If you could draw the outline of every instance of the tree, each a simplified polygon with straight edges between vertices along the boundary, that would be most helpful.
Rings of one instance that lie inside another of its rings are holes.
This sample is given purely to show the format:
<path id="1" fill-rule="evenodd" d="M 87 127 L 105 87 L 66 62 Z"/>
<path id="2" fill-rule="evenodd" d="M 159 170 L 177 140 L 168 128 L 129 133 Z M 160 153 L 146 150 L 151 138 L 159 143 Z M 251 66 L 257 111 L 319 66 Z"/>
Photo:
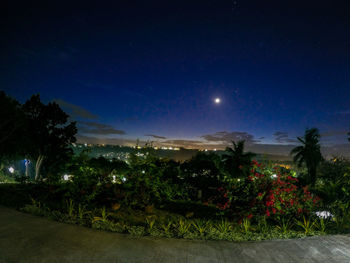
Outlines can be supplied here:
<path id="1" fill-rule="evenodd" d="M 74 122 L 67 123 L 69 116 L 54 102 L 46 105 L 41 102 L 39 95 L 34 95 L 23 105 L 23 109 L 27 123 L 26 132 L 23 136 L 25 137 L 25 143 L 24 147 L 30 160 L 36 160 L 35 165 L 35 180 L 40 179 L 40 172 L 42 165 L 45 170 L 46 174 L 58 174 L 60 170 L 73 153 L 71 148 L 71 144 L 76 141 L 75 135 L 77 132 L 76 123 Z"/>
<path id="2" fill-rule="evenodd" d="M 319 138 L 320 140 L 320 135 L 318 129 L 314 128 L 310 129 L 306 129 L 303 137 L 296 137 L 302 145 L 296 147 L 291 151 L 291 155 L 294 155 L 293 159 L 295 163 L 297 163 L 300 168 L 304 164 L 306 165 L 308 173 L 308 179 L 309 183 L 314 186 L 316 182 L 317 167 L 323 159 L 320 149 Z"/>
<path id="3" fill-rule="evenodd" d="M 14 158 L 22 152 L 20 151 L 23 138 L 22 135 L 25 129 L 25 117 L 19 102 L 6 95 L 3 91 L 0 91 L 0 160 L 6 159 L 10 159 Z"/>
<path id="4" fill-rule="evenodd" d="M 249 174 L 251 161 L 255 154 L 251 152 L 244 152 L 244 146 L 245 142 L 246 141 L 242 140 L 236 143 L 232 140 L 233 148 L 227 147 L 225 151 L 227 152 L 222 157 L 224 168 L 224 169 L 230 176 L 234 178 L 246 176 Z"/>
<path id="5" fill-rule="evenodd" d="M 189 185 L 193 188 L 198 191 L 197 195 L 199 199 L 207 200 L 209 196 L 213 195 L 213 189 L 215 194 L 217 188 L 221 185 L 221 173 L 219 169 L 218 165 L 220 158 L 217 154 L 213 153 L 205 153 L 199 152 L 189 160 L 185 162 L 181 165 L 181 176 L 183 177 L 185 184 Z"/>

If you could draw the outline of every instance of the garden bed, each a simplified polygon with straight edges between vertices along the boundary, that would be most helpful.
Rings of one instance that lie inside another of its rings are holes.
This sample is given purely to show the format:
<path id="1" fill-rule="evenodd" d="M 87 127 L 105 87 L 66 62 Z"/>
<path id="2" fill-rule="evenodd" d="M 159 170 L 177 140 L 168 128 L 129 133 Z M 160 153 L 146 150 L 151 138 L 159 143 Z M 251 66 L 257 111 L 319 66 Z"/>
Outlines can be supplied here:
<path id="1" fill-rule="evenodd" d="M 101 230 L 127 234 L 134 236 L 146 236 L 193 239 L 239 241 L 300 238 L 315 235 L 323 235 L 327 233 L 337 233 L 335 222 L 331 221 L 323 222 L 316 217 L 305 222 L 299 221 L 280 222 L 279 224 L 273 224 L 265 218 L 258 220 L 245 219 L 241 222 L 225 217 L 219 217 L 205 218 L 205 212 L 216 211 L 214 207 L 203 206 L 196 210 L 196 203 L 182 201 L 169 203 L 163 207 L 172 210 L 182 207 L 177 214 L 163 209 L 152 208 L 147 211 L 128 207 L 108 207 L 90 207 L 77 203 L 70 199 L 64 200 L 60 206 L 57 198 L 62 198 L 63 192 L 59 191 L 52 194 L 49 190 L 56 186 L 41 184 L 1 184 L 0 189 L 1 193 L 0 203 L 27 213 L 48 218 L 56 221 L 88 227 Z M 327 223 L 327 227 L 322 227 L 321 222 Z M 187 213 L 192 207 L 195 212 Z"/>

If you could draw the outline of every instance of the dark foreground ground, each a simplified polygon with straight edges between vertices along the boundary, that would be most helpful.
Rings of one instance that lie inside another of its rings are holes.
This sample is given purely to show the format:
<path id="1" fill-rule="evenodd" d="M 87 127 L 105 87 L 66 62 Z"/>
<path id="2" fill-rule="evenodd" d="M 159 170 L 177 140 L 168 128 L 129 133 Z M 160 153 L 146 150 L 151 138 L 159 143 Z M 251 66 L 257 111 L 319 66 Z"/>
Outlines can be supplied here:
<path id="1" fill-rule="evenodd" d="M 171 239 L 135 238 L 125 235 L 98 231 L 73 225 L 63 224 L 20 212 L 0 206 L 0 262 L 61 262 L 148 262 L 198 262 L 202 263 L 209 262 L 276 262 L 280 263 L 297 262 L 350 262 L 350 235 L 341 235 L 317 237 L 312 237 L 303 239 L 254 242 L 233 243 L 222 241 L 196 241 Z"/>

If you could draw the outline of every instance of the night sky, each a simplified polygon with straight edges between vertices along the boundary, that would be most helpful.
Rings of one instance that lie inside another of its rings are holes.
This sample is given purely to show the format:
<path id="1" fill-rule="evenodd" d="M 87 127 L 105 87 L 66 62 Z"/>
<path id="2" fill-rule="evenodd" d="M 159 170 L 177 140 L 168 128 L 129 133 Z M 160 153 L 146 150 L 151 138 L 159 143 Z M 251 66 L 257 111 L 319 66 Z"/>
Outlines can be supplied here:
<path id="1" fill-rule="evenodd" d="M 231 140 L 246 139 L 249 148 L 262 152 L 286 153 L 295 142 L 295 137 L 303 134 L 305 128 L 318 127 L 323 136 L 322 144 L 342 154 L 350 154 L 346 133 L 350 131 L 350 5 L 345 1 L 228 1 L 224 0 L 178 1 L 109 1 L 97 1 L 93 4 L 82 3 L 76 6 L 59 1 L 47 1 L 46 5 L 23 4 L 19 2 L 5 5 L 1 23 L 0 88 L 22 102 L 35 93 L 39 93 L 45 102 L 55 100 L 78 122 L 80 142 L 135 144 L 135 139 L 156 141 L 160 144 L 200 148 L 222 148 Z M 222 100 L 218 105 L 214 101 L 216 97 Z"/>

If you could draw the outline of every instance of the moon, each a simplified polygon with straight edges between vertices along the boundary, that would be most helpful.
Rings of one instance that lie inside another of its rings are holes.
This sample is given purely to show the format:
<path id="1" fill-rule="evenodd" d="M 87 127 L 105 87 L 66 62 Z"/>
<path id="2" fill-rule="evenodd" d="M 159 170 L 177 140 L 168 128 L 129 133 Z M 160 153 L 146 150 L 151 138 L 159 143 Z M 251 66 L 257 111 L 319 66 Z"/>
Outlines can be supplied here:
<path id="1" fill-rule="evenodd" d="M 220 104 L 221 100 L 221 99 L 217 97 L 217 99 L 216 97 L 214 101 L 216 104 Z"/>

